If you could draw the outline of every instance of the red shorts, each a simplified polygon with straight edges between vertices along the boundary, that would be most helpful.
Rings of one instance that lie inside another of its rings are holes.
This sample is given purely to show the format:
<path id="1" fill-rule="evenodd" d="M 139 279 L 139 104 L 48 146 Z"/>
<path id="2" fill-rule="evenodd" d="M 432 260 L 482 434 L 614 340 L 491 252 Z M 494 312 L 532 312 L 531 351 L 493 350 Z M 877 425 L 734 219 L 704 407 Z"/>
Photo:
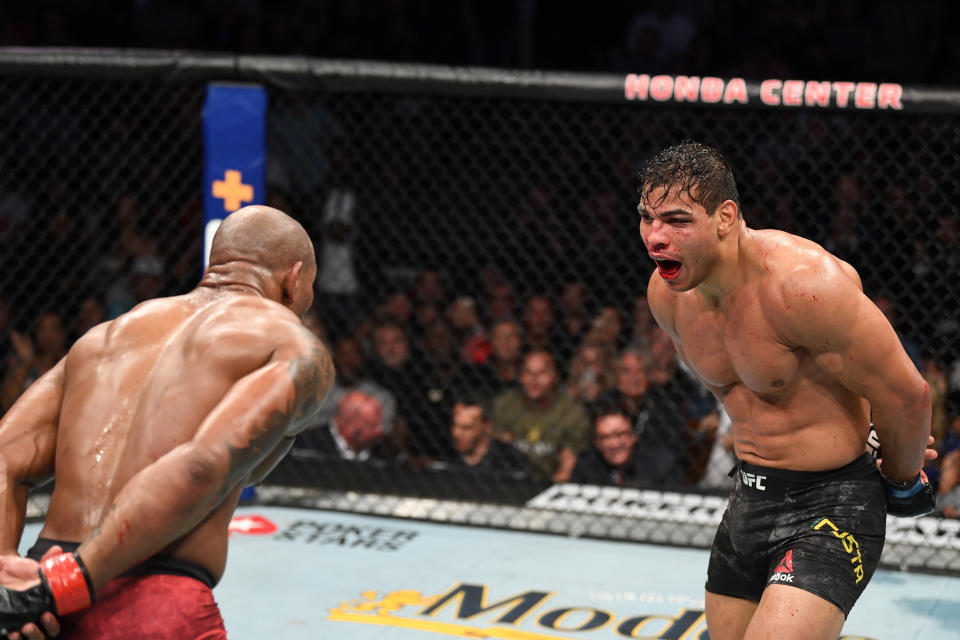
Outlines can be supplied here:
<path id="1" fill-rule="evenodd" d="M 183 576 L 160 574 L 117 578 L 98 591 L 96 602 L 89 608 L 64 617 L 60 622 L 62 629 L 60 637 L 69 640 L 170 640 L 225 640 L 227 636 L 221 615 L 210 588 L 196 579 Z"/>

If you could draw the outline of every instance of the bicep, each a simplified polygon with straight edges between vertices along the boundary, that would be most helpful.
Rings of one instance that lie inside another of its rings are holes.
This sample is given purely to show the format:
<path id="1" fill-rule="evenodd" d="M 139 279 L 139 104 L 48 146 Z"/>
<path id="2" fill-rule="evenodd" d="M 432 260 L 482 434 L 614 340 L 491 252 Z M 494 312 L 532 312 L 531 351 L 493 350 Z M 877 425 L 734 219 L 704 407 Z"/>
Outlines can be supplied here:
<path id="1" fill-rule="evenodd" d="M 239 379 L 203 421 L 191 443 L 200 450 L 215 454 L 221 464 L 228 465 L 230 475 L 248 471 L 270 452 L 291 427 L 293 408 L 294 388 L 283 362 L 274 362 L 267 365 Z"/>
<path id="2" fill-rule="evenodd" d="M 333 370 L 325 351 L 319 346 L 312 350 L 287 357 L 279 355 L 262 367 L 238 380 L 203 421 L 190 444 L 207 455 L 212 463 L 219 467 L 219 476 L 227 475 L 229 487 L 242 481 L 258 468 L 271 461 L 278 449 L 287 450 L 281 445 L 311 423 L 333 381 Z"/>
<path id="3" fill-rule="evenodd" d="M 847 341 L 836 348 L 829 348 L 815 355 L 814 360 L 823 369 L 852 391 L 872 402 L 889 394 L 895 394 L 901 390 L 910 388 L 918 381 L 919 372 L 903 351 L 896 334 L 887 326 L 871 321 L 860 321 L 856 326 L 861 327 L 860 332 L 848 337 Z"/>
<path id="4" fill-rule="evenodd" d="M 63 396 L 65 363 L 62 359 L 56 366 L 42 376 L 23 393 L 0 421 L 0 453 L 6 466 L 7 476 L 24 483 L 39 483 L 49 478 L 53 473 L 58 427 Z"/>
<path id="5" fill-rule="evenodd" d="M 793 334 L 798 337 L 797 344 L 809 352 L 818 366 L 851 391 L 875 403 L 886 400 L 891 396 L 913 388 L 923 382 L 918 371 L 904 351 L 897 335 L 882 313 L 857 286 L 857 282 L 848 277 L 841 277 L 804 296 L 795 296 L 797 313 L 793 317 Z"/>

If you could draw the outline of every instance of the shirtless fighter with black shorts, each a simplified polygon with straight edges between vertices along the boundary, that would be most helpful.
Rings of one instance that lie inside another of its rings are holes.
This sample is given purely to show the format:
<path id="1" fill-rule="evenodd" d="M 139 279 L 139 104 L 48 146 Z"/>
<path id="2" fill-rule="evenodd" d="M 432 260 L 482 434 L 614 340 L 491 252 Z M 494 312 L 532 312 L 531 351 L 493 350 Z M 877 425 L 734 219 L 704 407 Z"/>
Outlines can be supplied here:
<path id="1" fill-rule="evenodd" d="M 738 192 L 729 164 L 715 149 L 689 141 L 664 150 L 646 163 L 639 174 L 641 236 L 656 268 L 649 281 L 648 300 L 657 322 L 672 338 L 680 356 L 721 401 L 730 418 L 738 463 L 736 485 L 713 544 L 706 585 L 706 616 L 711 640 L 775 638 L 782 640 L 836 639 L 850 610 L 878 566 L 885 535 L 886 514 L 917 516 L 933 510 L 933 495 L 921 472 L 930 430 L 930 390 L 879 309 L 864 295 L 857 271 L 813 242 L 779 231 L 749 229 L 741 213 Z M 865 449 L 871 418 L 884 449 L 880 469 Z"/>
<path id="2" fill-rule="evenodd" d="M 73 639 L 226 638 L 223 623 L 211 591 L 224 572 L 229 523 L 242 488 L 263 478 L 290 448 L 296 434 L 311 423 L 333 381 L 332 359 L 299 319 L 311 306 L 316 267 L 313 247 L 303 227 L 280 210 L 252 205 L 227 216 L 212 242 L 210 264 L 197 288 L 184 295 L 144 302 L 118 318 L 95 327 L 78 340 L 60 363 L 30 387 L 0 422 L 0 554 L 0 583 L 0 623 L 13 637 L 42 638 L 45 633 Z M 30 554 L 42 562 L 15 557 L 22 532 L 28 488 L 53 477 L 56 482 L 40 537 Z"/>

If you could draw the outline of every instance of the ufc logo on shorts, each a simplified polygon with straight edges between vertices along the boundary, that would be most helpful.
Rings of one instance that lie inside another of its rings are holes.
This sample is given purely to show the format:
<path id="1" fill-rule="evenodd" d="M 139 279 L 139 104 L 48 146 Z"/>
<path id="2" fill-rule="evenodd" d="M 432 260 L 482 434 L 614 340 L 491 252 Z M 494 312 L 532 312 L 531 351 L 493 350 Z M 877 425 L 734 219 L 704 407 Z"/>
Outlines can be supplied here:
<path id="1" fill-rule="evenodd" d="M 761 491 L 765 491 L 767 487 L 763 484 L 768 476 L 749 473 L 741 470 L 740 472 L 742 481 L 746 486 L 754 488 Z"/>

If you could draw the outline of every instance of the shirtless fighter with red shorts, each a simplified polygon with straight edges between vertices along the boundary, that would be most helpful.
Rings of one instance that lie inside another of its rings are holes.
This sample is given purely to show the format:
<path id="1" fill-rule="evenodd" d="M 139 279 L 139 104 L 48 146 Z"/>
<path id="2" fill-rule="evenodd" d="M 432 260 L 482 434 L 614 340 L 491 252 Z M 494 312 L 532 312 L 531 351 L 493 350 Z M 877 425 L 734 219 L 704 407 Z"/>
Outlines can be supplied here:
<path id="1" fill-rule="evenodd" d="M 311 305 L 316 268 L 313 246 L 302 226 L 281 211 L 252 205 L 227 216 L 212 242 L 210 264 L 197 288 L 184 295 L 144 302 L 118 318 L 95 327 L 77 341 L 59 364 L 30 387 L 0 422 L 0 553 L 15 554 L 22 534 L 28 488 L 55 476 L 56 482 L 40 537 L 30 554 L 42 563 L 9 555 L 0 560 L 0 580 L 10 588 L 0 589 L 0 624 L 15 637 L 42 638 L 44 632 L 73 639 L 226 638 L 225 629 L 211 590 L 225 571 L 229 522 L 243 487 L 261 480 L 287 452 L 296 434 L 311 423 L 334 379 L 331 357 L 299 319 Z"/>
<path id="2" fill-rule="evenodd" d="M 736 483 L 713 545 L 706 584 L 706 616 L 711 640 L 775 638 L 779 640 L 836 639 L 849 612 L 878 565 L 884 541 L 886 514 L 913 516 L 933 511 L 933 494 L 920 473 L 930 432 L 930 391 L 880 310 L 863 294 L 857 271 L 813 242 L 783 232 L 748 228 L 741 213 L 737 188 L 729 164 L 716 150 L 698 143 L 685 143 L 660 151 L 640 172 L 639 232 L 657 267 L 649 281 L 648 300 L 657 323 L 671 336 L 680 356 L 721 401 L 730 418 L 738 463 Z M 872 418 L 884 452 L 880 470 L 865 449 Z"/>

